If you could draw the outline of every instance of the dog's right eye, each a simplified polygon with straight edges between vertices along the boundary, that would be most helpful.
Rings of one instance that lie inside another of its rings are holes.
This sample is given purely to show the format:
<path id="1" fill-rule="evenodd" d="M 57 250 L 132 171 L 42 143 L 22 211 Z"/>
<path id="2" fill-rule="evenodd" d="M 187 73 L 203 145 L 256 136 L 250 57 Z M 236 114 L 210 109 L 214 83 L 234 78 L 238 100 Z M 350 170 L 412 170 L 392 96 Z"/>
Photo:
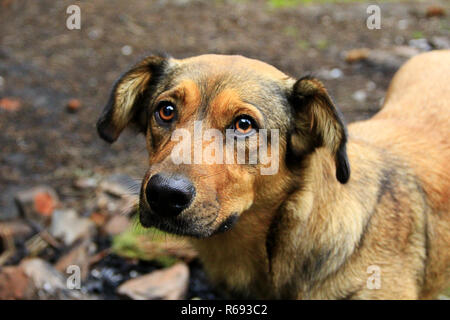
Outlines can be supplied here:
<path id="1" fill-rule="evenodd" d="M 155 118 L 158 123 L 162 125 L 167 125 L 171 123 L 175 118 L 176 114 L 176 109 L 175 105 L 171 102 L 167 101 L 163 101 L 159 103 L 157 108 L 155 112 Z"/>
<path id="2" fill-rule="evenodd" d="M 246 115 L 242 115 L 235 119 L 233 125 L 231 126 L 234 131 L 237 135 L 243 136 L 247 136 L 255 132 L 256 132 L 257 126 L 255 122 L 251 117 Z"/>

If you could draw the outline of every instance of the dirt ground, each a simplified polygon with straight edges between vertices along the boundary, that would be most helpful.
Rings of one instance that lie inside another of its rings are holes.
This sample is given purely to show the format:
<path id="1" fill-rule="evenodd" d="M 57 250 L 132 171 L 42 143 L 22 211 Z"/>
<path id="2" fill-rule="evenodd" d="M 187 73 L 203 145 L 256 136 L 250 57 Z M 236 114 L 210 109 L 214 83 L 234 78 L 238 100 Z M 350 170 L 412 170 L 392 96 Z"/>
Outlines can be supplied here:
<path id="1" fill-rule="evenodd" d="M 398 46 L 417 47 L 423 51 L 433 47 L 421 48 L 419 38 L 430 44 L 435 37 L 449 41 L 450 30 L 449 15 L 450 3 L 443 0 L 421 1 L 381 2 L 381 30 L 369 30 L 366 25 L 368 3 L 363 2 L 298 5 L 286 7 L 273 7 L 265 0 L 253 1 L 234 0 L 222 1 L 167 0 L 143 1 L 132 0 L 64 1 L 42 0 L 38 1 L 0 0 L 0 98 L 9 97 L 20 99 L 21 105 L 18 111 L 0 110 L 0 221 L 18 215 L 12 198 L 18 191 L 39 184 L 45 184 L 55 188 L 65 205 L 84 212 L 86 195 L 81 195 L 73 190 L 73 181 L 79 177 L 104 176 L 114 173 L 125 173 L 137 178 L 143 175 L 147 158 L 144 139 L 128 131 L 112 146 L 98 139 L 95 122 L 105 103 L 114 80 L 139 58 L 153 52 L 165 52 L 175 57 L 180 58 L 206 53 L 238 54 L 266 61 L 296 78 L 311 72 L 322 79 L 348 122 L 365 119 L 375 113 L 379 108 L 395 67 L 360 62 L 351 64 L 344 61 L 347 50 L 359 48 L 389 52 Z M 81 30 L 68 30 L 66 26 L 66 9 L 72 3 L 81 7 Z M 439 17 L 426 17 L 427 9 L 433 5 L 443 8 L 447 15 Z M 75 113 L 67 112 L 66 103 L 73 98 L 81 100 L 81 108 Z"/>
<path id="2" fill-rule="evenodd" d="M 131 133 L 123 135 L 113 147 L 99 140 L 94 128 L 95 122 L 106 100 L 114 80 L 130 65 L 146 54 L 153 52 L 166 52 L 179 58 L 206 53 L 239 54 L 265 61 L 296 77 L 309 73 L 320 75 L 328 70 L 339 69 L 343 75 L 336 79 L 324 79 L 326 85 L 349 122 L 366 118 L 378 110 L 393 70 L 383 70 L 361 64 L 348 65 L 341 56 L 346 50 L 363 47 L 378 49 L 407 44 L 409 40 L 418 37 L 449 36 L 449 17 L 427 19 L 424 12 L 433 3 L 450 10 L 448 2 L 438 1 L 381 3 L 382 27 L 379 31 L 366 28 L 367 4 L 357 3 L 298 6 L 283 8 L 273 8 L 264 1 L 153 1 L 119 0 L 81 1 L 39 1 L 3 0 L 0 10 L 0 75 L 3 79 L 0 89 L 0 97 L 13 96 L 23 100 L 23 107 L 17 112 L 0 111 L 0 179 L 1 197 L 0 216 L 12 215 L 11 197 L 18 189 L 39 183 L 49 184 L 56 188 L 62 197 L 70 197 L 70 183 L 75 177 L 119 171 L 140 177 L 145 167 L 146 157 L 143 139 Z M 67 30 L 65 21 L 68 16 L 65 11 L 69 4 L 78 4 L 81 9 L 81 30 Z M 81 99 L 82 109 L 76 114 L 67 113 L 65 106 L 69 98 Z M 352 98 L 355 91 L 368 89 L 367 98 L 363 103 Z M 122 53 L 124 46 L 130 46 L 132 52 L 129 56 Z M 404 19 L 406 26 L 398 25 Z"/>

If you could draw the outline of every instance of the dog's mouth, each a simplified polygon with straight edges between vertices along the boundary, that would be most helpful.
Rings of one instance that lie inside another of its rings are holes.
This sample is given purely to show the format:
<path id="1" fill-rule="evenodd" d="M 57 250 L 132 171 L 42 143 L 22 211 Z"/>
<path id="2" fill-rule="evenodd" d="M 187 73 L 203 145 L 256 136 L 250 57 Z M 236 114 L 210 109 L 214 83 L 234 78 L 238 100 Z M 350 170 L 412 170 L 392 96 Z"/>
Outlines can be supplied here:
<path id="1" fill-rule="evenodd" d="M 196 218 L 182 217 L 160 217 L 154 213 L 153 213 L 151 209 L 139 209 L 139 217 L 140 223 L 143 227 L 148 228 L 154 227 L 162 231 L 177 235 L 198 238 L 206 238 L 231 230 L 238 220 L 239 215 L 235 212 L 229 216 L 222 222 L 217 222 L 217 214 L 214 215 L 212 219 L 202 218 L 194 219 Z"/>

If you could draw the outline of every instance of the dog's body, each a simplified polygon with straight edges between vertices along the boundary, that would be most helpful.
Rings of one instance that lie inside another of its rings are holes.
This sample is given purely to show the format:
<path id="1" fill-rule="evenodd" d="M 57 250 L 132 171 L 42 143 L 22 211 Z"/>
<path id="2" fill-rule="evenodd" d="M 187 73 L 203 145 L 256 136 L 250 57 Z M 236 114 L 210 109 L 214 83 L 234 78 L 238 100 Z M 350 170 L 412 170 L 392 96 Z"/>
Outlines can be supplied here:
<path id="1" fill-rule="evenodd" d="M 185 76 L 174 85 L 183 95 L 176 126 L 191 128 L 193 115 L 200 105 L 207 105 L 217 119 L 231 110 L 227 106 L 250 101 L 265 117 L 260 127 L 279 128 L 281 132 L 280 169 L 276 175 L 262 177 L 256 175 L 254 167 L 231 165 L 211 166 L 172 166 L 167 159 L 173 145 L 158 132 L 151 120 L 146 125 L 151 168 L 144 179 L 141 198 L 141 220 L 144 225 L 154 225 L 167 231 L 194 236 L 193 240 L 212 282 L 234 297 L 257 298 L 322 299 L 403 299 L 432 298 L 449 285 L 450 273 L 450 50 L 423 54 L 412 59 L 397 73 L 391 84 L 382 110 L 371 119 L 350 125 L 348 138 L 342 121 L 323 87 L 316 80 L 308 78 L 295 81 L 270 66 L 244 58 L 205 56 L 175 62 L 180 65 L 193 65 L 188 69 L 202 75 L 212 73 L 215 80 L 223 84 L 225 78 L 216 76 L 228 71 L 227 81 L 245 66 L 259 77 L 231 85 L 231 91 L 224 85 L 214 91 L 208 90 L 212 77 L 201 77 L 209 85 L 199 86 L 199 80 Z M 132 82 L 139 78 L 142 64 L 119 80 L 99 125 L 100 134 L 112 142 L 128 122 L 140 112 L 135 110 L 132 116 L 119 107 L 129 104 L 128 111 L 138 102 L 125 100 L 120 93 L 131 89 L 144 96 L 148 87 L 153 92 L 144 104 L 155 105 L 169 85 L 145 83 L 145 89 L 136 89 L 146 78 Z M 185 209 L 175 217 L 156 218 L 154 202 L 145 191 L 156 172 L 169 171 L 181 172 L 193 181 L 196 192 Z M 216 73 L 202 65 L 212 67 L 214 61 L 227 66 Z M 271 97 L 274 115 L 267 116 L 265 104 Z M 169 75 L 153 66 L 146 68 L 163 78 Z M 260 81 L 263 91 L 257 92 L 251 85 L 253 81 Z M 268 79 L 276 79 L 276 85 L 265 86 Z M 258 111 L 246 106 L 252 114 L 258 119 Z M 248 91 L 254 92 L 251 96 L 242 97 Z M 211 127 L 221 127 L 209 120 Z M 212 216 L 206 223 L 202 218 Z"/>

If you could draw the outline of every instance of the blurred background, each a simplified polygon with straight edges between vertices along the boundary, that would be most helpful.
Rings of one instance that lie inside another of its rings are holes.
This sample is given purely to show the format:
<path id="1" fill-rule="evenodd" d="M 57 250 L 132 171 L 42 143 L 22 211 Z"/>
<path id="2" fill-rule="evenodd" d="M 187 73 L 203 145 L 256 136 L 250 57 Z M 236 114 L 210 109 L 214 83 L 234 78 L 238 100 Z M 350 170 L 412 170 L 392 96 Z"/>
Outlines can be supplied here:
<path id="1" fill-rule="evenodd" d="M 132 0 L 64 1 L 42 0 L 38 1 L 0 0 L 0 299 L 164 299 L 187 298 L 215 299 L 220 297 L 208 283 L 195 252 L 188 244 L 156 231 L 144 232 L 132 222 L 133 202 L 139 189 L 139 180 L 145 171 L 147 158 L 144 138 L 128 131 L 112 146 L 101 141 L 96 134 L 95 123 L 106 101 L 113 82 L 130 66 L 149 53 L 165 52 L 177 58 L 207 53 L 238 54 L 266 61 L 294 77 L 311 73 L 323 81 L 348 122 L 365 119 L 378 111 L 392 75 L 406 59 L 419 53 L 434 49 L 450 48 L 450 2 L 442 0 L 407 1 L 259 0 L 165 0 L 143 1 Z M 65 12 L 70 4 L 80 7 L 81 29 L 69 30 L 65 23 L 71 14 Z M 367 28 L 368 5 L 379 5 L 381 16 L 381 29 Z"/>

